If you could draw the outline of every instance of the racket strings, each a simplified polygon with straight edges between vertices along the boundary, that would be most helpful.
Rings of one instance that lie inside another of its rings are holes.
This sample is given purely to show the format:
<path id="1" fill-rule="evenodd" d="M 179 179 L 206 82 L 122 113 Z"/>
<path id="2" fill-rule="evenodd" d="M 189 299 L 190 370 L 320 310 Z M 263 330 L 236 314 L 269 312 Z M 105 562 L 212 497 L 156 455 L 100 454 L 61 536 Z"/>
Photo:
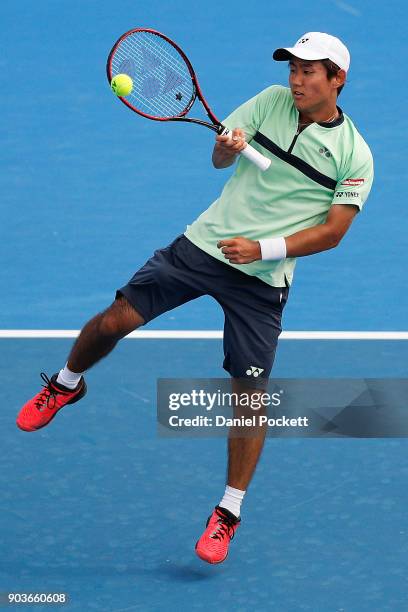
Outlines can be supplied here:
<path id="1" fill-rule="evenodd" d="M 112 59 L 112 76 L 123 73 L 127 74 L 133 79 L 133 88 L 127 99 L 136 109 L 146 114 L 157 117 L 168 118 L 183 115 L 195 95 L 195 89 L 187 66 L 183 58 L 173 46 L 160 36 L 147 32 L 134 32 L 122 40 L 117 47 Z"/>

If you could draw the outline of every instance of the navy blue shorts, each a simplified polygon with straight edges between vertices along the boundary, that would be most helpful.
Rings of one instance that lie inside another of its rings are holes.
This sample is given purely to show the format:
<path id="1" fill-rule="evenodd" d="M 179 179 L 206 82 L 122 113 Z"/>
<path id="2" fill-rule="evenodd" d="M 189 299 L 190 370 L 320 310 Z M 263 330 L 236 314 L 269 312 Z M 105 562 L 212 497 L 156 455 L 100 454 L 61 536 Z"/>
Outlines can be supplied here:
<path id="1" fill-rule="evenodd" d="M 212 296 L 221 306 L 225 315 L 223 347 L 224 351 L 223 368 L 236 378 L 245 378 L 259 386 L 268 378 L 273 364 L 278 338 L 281 332 L 281 314 L 288 297 L 289 287 L 272 287 L 254 276 L 248 275 L 231 266 L 216 259 L 197 247 L 183 235 L 179 235 L 167 248 L 159 249 L 131 279 L 128 284 L 118 290 L 115 296 L 124 295 L 144 319 L 146 323 L 165 312 L 189 301 L 204 295 Z"/>

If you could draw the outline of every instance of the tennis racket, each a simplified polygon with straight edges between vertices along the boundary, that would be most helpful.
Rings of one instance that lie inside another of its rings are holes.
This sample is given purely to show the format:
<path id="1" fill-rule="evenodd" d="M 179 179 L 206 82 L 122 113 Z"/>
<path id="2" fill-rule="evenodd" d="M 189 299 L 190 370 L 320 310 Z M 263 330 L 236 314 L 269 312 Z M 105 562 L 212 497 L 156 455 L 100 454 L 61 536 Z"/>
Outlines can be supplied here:
<path id="1" fill-rule="evenodd" d="M 227 135 L 232 133 L 215 117 L 202 93 L 192 65 L 186 55 L 174 42 L 164 35 L 152 29 L 137 28 L 127 32 L 120 37 L 112 48 L 107 61 L 107 77 L 110 84 L 113 77 L 119 74 L 127 74 L 133 80 L 133 89 L 127 97 L 118 97 L 126 106 L 143 117 L 158 121 L 181 121 L 198 124 L 209 128 L 218 134 Z M 272 161 L 264 156 L 248 143 L 240 153 L 261 169 L 266 170 Z M 187 116 L 197 98 L 201 103 L 211 123 Z"/>

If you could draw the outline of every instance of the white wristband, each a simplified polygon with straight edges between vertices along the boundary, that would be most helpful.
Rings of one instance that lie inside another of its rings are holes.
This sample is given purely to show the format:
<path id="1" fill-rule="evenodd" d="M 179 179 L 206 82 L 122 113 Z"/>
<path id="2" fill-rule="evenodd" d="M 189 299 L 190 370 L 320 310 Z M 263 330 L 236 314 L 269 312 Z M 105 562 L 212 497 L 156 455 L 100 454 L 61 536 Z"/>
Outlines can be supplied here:
<path id="1" fill-rule="evenodd" d="M 264 239 L 259 240 L 261 251 L 262 260 L 281 260 L 286 258 L 286 243 L 284 237 L 280 237 L 276 238 L 272 238 Z"/>

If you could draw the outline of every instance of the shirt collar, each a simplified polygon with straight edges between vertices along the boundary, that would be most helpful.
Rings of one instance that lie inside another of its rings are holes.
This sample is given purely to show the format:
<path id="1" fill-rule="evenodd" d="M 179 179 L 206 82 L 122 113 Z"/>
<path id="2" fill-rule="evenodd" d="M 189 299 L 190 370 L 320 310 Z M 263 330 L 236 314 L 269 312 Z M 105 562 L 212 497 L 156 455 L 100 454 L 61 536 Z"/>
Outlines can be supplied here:
<path id="1" fill-rule="evenodd" d="M 335 121 L 327 122 L 317 122 L 319 126 L 326 128 L 331 128 L 336 127 L 340 125 L 344 122 L 344 117 L 343 112 L 341 108 L 337 106 L 338 107 L 336 107 L 339 113 L 339 115 Z"/>
<path id="2" fill-rule="evenodd" d="M 339 113 L 339 115 L 335 121 L 329 122 L 314 122 L 314 124 L 318 125 L 324 128 L 332 128 L 336 127 L 340 125 L 344 122 L 344 115 L 342 109 L 338 106 L 336 106 L 337 109 Z M 299 113 L 294 104 L 293 103 L 293 107 L 295 111 L 295 117 L 296 125 L 298 125 L 299 119 Z"/>

